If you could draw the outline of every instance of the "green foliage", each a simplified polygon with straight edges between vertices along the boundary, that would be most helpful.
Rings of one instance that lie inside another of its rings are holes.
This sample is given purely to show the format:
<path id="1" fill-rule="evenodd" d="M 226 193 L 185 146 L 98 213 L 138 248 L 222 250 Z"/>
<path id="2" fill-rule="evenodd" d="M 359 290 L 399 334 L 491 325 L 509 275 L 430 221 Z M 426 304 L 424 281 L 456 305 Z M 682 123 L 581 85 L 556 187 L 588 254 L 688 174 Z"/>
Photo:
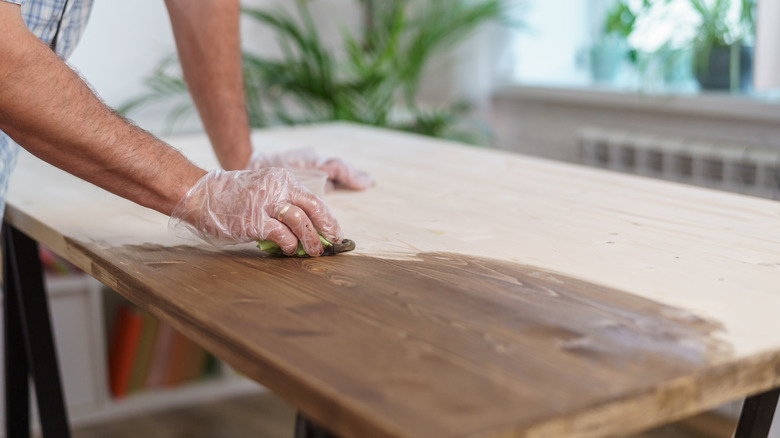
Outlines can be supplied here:
<path id="1" fill-rule="evenodd" d="M 740 0 L 740 22 L 735 26 L 729 19 L 729 15 L 732 5 L 732 0 L 687 0 L 700 17 L 701 22 L 698 28 L 696 41 L 698 46 L 725 47 L 740 42 L 753 32 L 753 14 L 754 0 Z"/>
<path id="2" fill-rule="evenodd" d="M 278 58 L 268 58 L 249 53 L 243 55 L 247 108 L 252 126 L 259 127 L 280 123 L 293 124 L 338 120 L 403 130 L 433 136 L 483 143 L 488 139 L 484 132 L 463 126 L 460 120 L 468 107 L 461 103 L 433 110 L 420 108 L 416 100 L 422 74 L 433 56 L 457 45 L 484 23 L 502 18 L 510 0 L 359 0 L 365 11 L 365 27 L 358 32 L 342 28 L 343 56 L 339 56 L 324 46 L 307 0 L 295 0 L 295 15 L 280 7 L 268 9 L 245 8 L 242 13 L 274 31 L 282 56 Z M 150 92 L 124 105 L 119 111 L 125 112 L 155 101 L 182 98 L 187 90 L 179 72 L 170 70 L 174 60 L 168 59 L 145 81 Z M 169 118 L 175 119 L 187 110 L 177 104 Z"/>
<path id="3" fill-rule="evenodd" d="M 642 64 L 651 66 L 664 71 L 664 75 L 680 63 L 686 51 L 692 54 L 692 65 L 694 73 L 707 76 L 710 56 L 713 49 L 720 48 L 730 48 L 733 73 L 739 74 L 738 62 L 740 54 L 739 46 L 752 44 L 754 32 L 754 13 L 756 0 L 617 0 L 609 10 L 603 24 L 604 36 L 616 36 L 625 41 L 632 35 L 638 22 L 654 15 L 656 20 L 669 18 L 664 14 L 658 14 L 659 11 L 668 11 L 675 6 L 686 6 L 695 13 L 698 19 L 691 39 L 681 43 L 677 35 L 670 35 L 655 53 L 645 54 L 644 59 L 638 66 L 642 70 Z M 732 15 L 736 7 L 739 11 L 738 20 Z M 735 85 L 739 80 L 732 77 L 732 81 Z M 648 72 L 640 71 L 643 76 Z"/>
<path id="4" fill-rule="evenodd" d="M 728 46 L 738 41 L 742 41 L 752 35 L 754 20 L 754 12 L 756 0 L 642 0 L 641 2 L 628 0 L 617 0 L 608 11 L 604 23 L 604 34 L 616 34 L 627 39 L 633 31 L 638 18 L 648 13 L 656 6 L 680 3 L 687 3 L 699 17 L 700 21 L 696 34 L 697 41 L 711 45 Z M 733 23 L 729 16 L 734 1 L 739 1 L 740 17 L 738 24 Z"/>
<path id="5" fill-rule="evenodd" d="M 739 0 L 740 14 L 739 22 L 735 24 L 729 19 L 729 13 L 732 7 L 732 0 L 687 0 L 700 17 L 700 21 L 693 44 L 694 53 L 693 66 L 695 72 L 708 74 L 707 70 L 711 53 L 714 48 L 721 48 L 732 47 L 731 54 L 731 64 L 737 66 L 739 61 L 739 46 L 750 42 L 754 33 L 754 16 L 755 0 Z M 733 75 L 738 73 L 738 68 L 731 74 L 732 89 L 738 85 L 738 78 Z"/>
<path id="6" fill-rule="evenodd" d="M 186 84 L 181 76 L 177 71 L 178 61 L 176 57 L 167 57 L 158 66 L 153 73 L 144 80 L 144 84 L 148 92 L 123 104 L 116 110 L 120 113 L 124 114 L 150 104 L 161 101 L 174 101 L 174 104 L 167 117 L 166 124 L 170 126 L 187 113 L 192 113 L 194 109 L 188 93 Z"/>
<path id="7" fill-rule="evenodd" d="M 617 0 L 607 12 L 603 25 L 603 31 L 604 35 L 616 35 L 626 40 L 633 32 L 638 18 L 647 13 L 658 4 L 668 4 L 675 0 L 643 0 L 639 2 L 628 0 Z"/>
<path id="8" fill-rule="evenodd" d="M 628 38 L 633 31 L 637 17 L 636 13 L 632 10 L 624 0 L 619 0 L 609 9 L 605 18 L 603 31 L 605 35 L 617 35 L 625 39 Z"/>

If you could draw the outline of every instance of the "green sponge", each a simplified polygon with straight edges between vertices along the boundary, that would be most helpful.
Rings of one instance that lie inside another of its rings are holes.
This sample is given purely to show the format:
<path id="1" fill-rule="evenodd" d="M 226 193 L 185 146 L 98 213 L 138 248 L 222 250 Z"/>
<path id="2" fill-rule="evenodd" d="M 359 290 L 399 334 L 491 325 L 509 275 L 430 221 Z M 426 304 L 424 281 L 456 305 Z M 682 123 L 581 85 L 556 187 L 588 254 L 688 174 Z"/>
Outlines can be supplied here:
<path id="1" fill-rule="evenodd" d="M 324 248 L 322 255 L 333 255 L 337 253 L 349 251 L 353 250 L 355 247 L 355 242 L 345 238 L 341 243 L 333 244 L 329 242 L 321 235 L 319 235 L 320 240 Z M 269 240 L 257 240 L 258 248 L 262 251 L 270 255 L 284 255 L 277 244 Z M 299 242 L 294 256 L 299 257 L 308 257 L 308 255 L 303 248 L 301 243 Z"/>

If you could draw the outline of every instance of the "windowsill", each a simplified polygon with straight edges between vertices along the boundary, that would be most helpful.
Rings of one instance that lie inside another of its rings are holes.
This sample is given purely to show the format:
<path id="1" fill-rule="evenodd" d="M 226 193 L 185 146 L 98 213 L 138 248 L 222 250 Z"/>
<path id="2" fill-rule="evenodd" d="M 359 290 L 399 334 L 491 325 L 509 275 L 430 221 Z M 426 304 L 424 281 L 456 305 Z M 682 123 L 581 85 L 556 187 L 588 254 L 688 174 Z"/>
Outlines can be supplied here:
<path id="1" fill-rule="evenodd" d="M 667 94 L 624 91 L 595 87 L 563 87 L 520 85 L 509 85 L 499 89 L 493 94 L 496 99 L 514 99 L 528 101 L 538 101 L 568 105 L 610 108 L 638 111 L 694 115 L 751 121 L 772 122 L 780 122 L 780 102 L 748 95 L 736 95 L 725 92 L 708 92 L 696 94 Z"/>

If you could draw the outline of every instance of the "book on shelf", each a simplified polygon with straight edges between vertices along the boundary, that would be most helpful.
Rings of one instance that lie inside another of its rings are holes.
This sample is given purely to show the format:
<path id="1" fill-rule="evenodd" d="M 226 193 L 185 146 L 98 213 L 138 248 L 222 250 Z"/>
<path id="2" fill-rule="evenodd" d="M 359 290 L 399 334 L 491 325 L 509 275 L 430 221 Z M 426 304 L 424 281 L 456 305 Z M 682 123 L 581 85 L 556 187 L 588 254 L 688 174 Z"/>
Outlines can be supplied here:
<path id="1" fill-rule="evenodd" d="M 109 361 L 110 389 L 113 397 L 118 398 L 124 397 L 128 392 L 131 376 L 133 372 L 133 367 L 138 351 L 138 346 L 143 326 L 143 316 L 135 309 L 122 305 L 118 310 L 116 321 L 109 348 Z"/>
<path id="2" fill-rule="evenodd" d="M 143 312 L 143 325 L 134 362 L 133 369 L 129 385 L 129 391 L 132 392 L 142 389 L 148 372 L 158 325 L 157 319 L 147 312 Z"/>
<path id="3" fill-rule="evenodd" d="M 117 310 L 109 348 L 109 376 L 111 392 L 114 398 L 122 398 L 132 393 L 154 388 L 173 387 L 204 378 L 214 373 L 215 369 L 211 364 L 212 356 L 201 347 L 174 330 L 171 326 L 159 321 L 148 313 L 128 304 L 122 304 Z"/>
<path id="4" fill-rule="evenodd" d="M 165 375 L 167 368 L 173 336 L 175 331 L 170 325 L 161 322 L 156 336 L 154 349 L 151 362 L 149 366 L 149 371 L 145 383 L 145 388 L 158 388 L 162 387 L 165 380 Z"/>
<path id="5" fill-rule="evenodd" d="M 179 333 L 175 331 L 170 349 L 170 354 L 164 382 L 164 386 L 171 387 L 178 385 L 181 379 L 181 372 L 180 372 L 184 359 L 184 351 L 186 348 L 187 339 Z"/>
<path id="6" fill-rule="evenodd" d="M 48 248 L 43 245 L 39 245 L 38 252 L 42 267 L 47 275 L 48 274 L 60 277 L 64 277 L 84 274 L 84 272 L 71 263 L 56 254 Z"/>

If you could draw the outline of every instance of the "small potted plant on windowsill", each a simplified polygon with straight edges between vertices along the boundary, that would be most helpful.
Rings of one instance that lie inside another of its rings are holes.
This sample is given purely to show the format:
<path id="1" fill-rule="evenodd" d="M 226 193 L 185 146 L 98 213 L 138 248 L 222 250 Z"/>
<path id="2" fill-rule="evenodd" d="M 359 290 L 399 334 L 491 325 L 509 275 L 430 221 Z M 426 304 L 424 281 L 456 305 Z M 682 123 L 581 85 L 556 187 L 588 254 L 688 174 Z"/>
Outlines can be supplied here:
<path id="1" fill-rule="evenodd" d="M 703 90 L 721 90 L 744 91 L 750 87 L 752 74 L 752 46 L 754 31 L 754 12 L 755 0 L 739 0 L 739 19 L 736 23 L 728 17 L 732 7 L 732 0 L 687 0 L 700 17 L 701 21 L 697 28 L 696 35 L 692 42 L 693 55 L 693 72 Z"/>
<path id="2" fill-rule="evenodd" d="M 618 0 L 607 12 L 600 34 L 595 42 L 588 51 L 588 59 L 591 76 L 595 82 L 604 83 L 610 83 L 615 81 L 622 66 L 631 57 L 627 39 L 633 30 L 633 26 L 637 17 L 625 0 Z"/>

